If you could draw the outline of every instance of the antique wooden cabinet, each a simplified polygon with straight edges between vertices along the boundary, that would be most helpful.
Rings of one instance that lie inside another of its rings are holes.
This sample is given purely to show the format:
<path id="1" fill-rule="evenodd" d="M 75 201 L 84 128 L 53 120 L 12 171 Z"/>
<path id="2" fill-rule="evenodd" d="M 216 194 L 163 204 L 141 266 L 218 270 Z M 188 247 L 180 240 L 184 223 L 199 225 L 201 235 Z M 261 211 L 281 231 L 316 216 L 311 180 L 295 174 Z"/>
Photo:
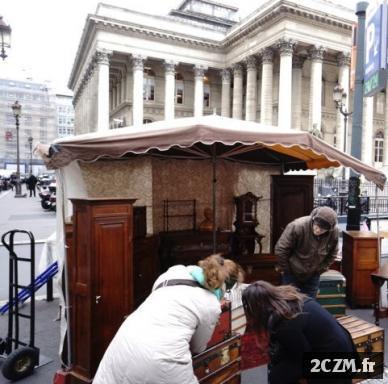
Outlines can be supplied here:
<path id="1" fill-rule="evenodd" d="M 377 234 L 373 232 L 363 231 L 343 231 L 342 264 L 342 272 L 346 279 L 346 291 L 347 299 L 351 307 L 362 306 L 372 306 L 376 300 L 376 291 L 374 287 L 370 276 L 372 272 L 376 270 L 379 265 L 377 241 Z"/>
<path id="2" fill-rule="evenodd" d="M 313 208 L 313 184 L 314 176 L 275 175 L 277 176 L 272 176 L 271 191 L 272 205 L 272 236 L 271 240 L 272 252 L 277 241 L 288 223 L 299 217 L 309 215 Z"/>
<path id="3" fill-rule="evenodd" d="M 72 257 L 68 261 L 69 278 L 70 330 L 72 346 L 72 375 L 78 379 L 71 379 L 72 383 L 82 383 L 91 382 L 103 354 L 105 350 L 126 316 L 132 311 L 134 306 L 133 290 L 133 209 L 132 204 L 135 200 L 123 199 L 71 199 L 74 207 L 73 224 L 73 248 Z"/>

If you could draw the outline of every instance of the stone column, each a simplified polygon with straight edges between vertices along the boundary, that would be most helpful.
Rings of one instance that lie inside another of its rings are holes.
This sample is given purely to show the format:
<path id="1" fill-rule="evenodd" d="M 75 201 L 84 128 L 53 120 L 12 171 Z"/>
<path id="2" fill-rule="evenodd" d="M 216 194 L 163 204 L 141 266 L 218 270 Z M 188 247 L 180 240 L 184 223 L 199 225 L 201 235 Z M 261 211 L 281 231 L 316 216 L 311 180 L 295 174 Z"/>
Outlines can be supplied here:
<path id="1" fill-rule="evenodd" d="M 343 89 L 347 96 L 346 98 L 344 107 L 346 111 L 349 111 L 349 93 L 350 59 L 350 53 L 344 53 L 340 52 L 337 57 L 339 66 L 338 77 L 338 83 Z M 349 119 L 347 126 L 347 133 L 344 132 L 344 117 L 339 110 L 337 110 L 336 121 L 336 136 L 337 148 L 342 149 L 344 153 L 349 153 L 346 149 L 350 147 L 349 144 Z M 345 143 L 347 147 L 345 149 Z M 345 138 L 345 133 L 346 135 L 346 141 Z"/>
<path id="2" fill-rule="evenodd" d="M 277 46 L 280 52 L 280 62 L 279 85 L 279 97 L 278 120 L 278 127 L 287 129 L 291 128 L 291 107 L 292 85 L 292 61 L 293 49 L 295 44 L 292 40 L 288 40 L 282 39 Z"/>
<path id="3" fill-rule="evenodd" d="M 321 131 L 321 115 L 322 93 L 322 65 L 323 57 L 325 50 L 322 46 L 316 46 L 310 51 L 311 57 L 311 66 L 310 89 L 309 114 L 309 130 L 318 129 L 316 130 Z"/>
<path id="4" fill-rule="evenodd" d="M 242 65 L 238 63 L 233 66 L 234 85 L 233 88 L 233 100 L 232 113 L 232 117 L 236 119 L 242 119 L 242 115 L 243 93 L 243 78 Z"/>
<path id="5" fill-rule="evenodd" d="M 117 81 L 116 85 L 117 95 L 117 103 L 118 107 L 120 105 L 122 101 L 121 96 L 121 75 L 119 75 Z"/>
<path id="6" fill-rule="evenodd" d="M 112 86 L 112 102 L 113 108 L 112 107 L 113 111 L 116 107 L 117 105 L 117 94 L 116 85 Z"/>
<path id="7" fill-rule="evenodd" d="M 127 62 L 126 65 L 126 101 L 128 102 L 132 102 L 133 79 L 132 72 L 132 61 L 130 57 L 129 57 Z M 132 109 L 130 108 L 126 108 L 125 119 L 126 121 L 126 125 L 129 126 L 133 124 Z"/>
<path id="8" fill-rule="evenodd" d="M 257 107 L 257 60 L 255 56 L 249 56 L 246 61 L 247 71 L 246 97 L 246 108 L 245 119 L 249 121 L 256 121 Z"/>
<path id="9" fill-rule="evenodd" d="M 384 170 L 388 172 L 388 84 L 385 90 L 385 108 L 384 135 L 383 154 L 383 162 Z"/>
<path id="10" fill-rule="evenodd" d="M 292 117 L 291 128 L 298 130 L 302 130 L 302 71 L 304 60 L 302 57 L 294 55 L 292 59 Z"/>
<path id="11" fill-rule="evenodd" d="M 265 48 L 262 53 L 262 75 L 261 98 L 261 116 L 260 123 L 267 125 L 272 125 L 273 103 L 273 50 L 270 48 Z"/>
<path id="12" fill-rule="evenodd" d="M 203 111 L 204 91 L 203 83 L 204 71 L 208 68 L 198 65 L 197 64 L 194 68 L 194 117 L 199 117 L 203 115 Z"/>
<path id="13" fill-rule="evenodd" d="M 164 116 L 165 120 L 174 119 L 175 115 L 175 62 L 170 62 L 164 61 L 165 75 L 165 99 Z"/>
<path id="14" fill-rule="evenodd" d="M 222 84 L 221 105 L 221 116 L 226 117 L 230 117 L 230 102 L 231 78 L 231 74 L 229 69 L 226 68 L 221 71 L 222 80 Z"/>
<path id="15" fill-rule="evenodd" d="M 128 67 L 126 74 L 126 100 L 129 101 L 131 100 L 131 92 L 133 88 L 132 79 L 132 74 L 129 68 Z"/>
<path id="16" fill-rule="evenodd" d="M 132 57 L 133 79 L 133 94 L 132 98 L 133 106 L 132 111 L 133 125 L 139 125 L 143 124 L 143 98 L 144 66 L 145 57 L 139 55 Z"/>
<path id="17" fill-rule="evenodd" d="M 363 106 L 364 110 L 363 117 L 362 143 L 361 154 L 361 161 L 367 164 L 372 166 L 374 162 L 373 150 L 374 148 L 373 120 L 374 109 L 373 107 L 374 97 L 364 97 L 363 102 Z"/>
<path id="18" fill-rule="evenodd" d="M 96 58 L 98 78 L 97 99 L 97 131 L 100 132 L 109 130 L 109 62 L 110 52 L 103 50 L 96 52 Z"/>
<path id="19" fill-rule="evenodd" d="M 122 73 L 121 82 L 121 103 L 125 102 L 126 98 L 126 73 L 123 69 Z"/>

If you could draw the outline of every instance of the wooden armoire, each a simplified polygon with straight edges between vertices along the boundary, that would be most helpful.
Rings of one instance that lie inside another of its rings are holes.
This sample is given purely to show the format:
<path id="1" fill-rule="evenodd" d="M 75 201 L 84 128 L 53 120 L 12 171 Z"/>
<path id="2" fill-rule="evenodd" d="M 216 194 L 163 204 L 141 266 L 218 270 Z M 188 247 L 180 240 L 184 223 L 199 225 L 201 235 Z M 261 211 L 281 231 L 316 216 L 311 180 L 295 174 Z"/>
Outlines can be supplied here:
<path id="1" fill-rule="evenodd" d="M 104 352 L 126 316 L 132 312 L 134 307 L 133 286 L 133 206 L 134 199 L 78 199 L 71 199 L 74 208 L 73 219 L 73 249 L 68 263 L 70 319 L 70 331 L 72 358 L 71 383 L 91 383 Z"/>

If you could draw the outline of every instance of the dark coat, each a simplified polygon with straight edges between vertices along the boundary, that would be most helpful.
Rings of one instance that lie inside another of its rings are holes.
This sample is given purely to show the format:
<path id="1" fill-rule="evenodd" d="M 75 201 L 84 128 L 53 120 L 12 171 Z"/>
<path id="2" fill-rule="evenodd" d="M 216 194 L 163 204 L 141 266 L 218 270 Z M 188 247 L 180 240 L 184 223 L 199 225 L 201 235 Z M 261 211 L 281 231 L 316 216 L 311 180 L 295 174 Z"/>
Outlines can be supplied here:
<path id="1" fill-rule="evenodd" d="M 318 210 L 318 217 L 322 210 L 325 214 L 325 209 L 318 209 L 313 211 L 310 216 L 306 216 L 296 219 L 287 225 L 281 236 L 275 246 L 275 254 L 277 255 L 279 264 L 283 271 L 293 274 L 299 281 L 303 281 L 307 280 L 315 274 L 324 272 L 334 260 L 338 253 L 338 240 L 339 232 L 335 222 L 329 231 L 318 237 L 313 234 L 312 225 L 312 219 Z"/>
<path id="2" fill-rule="evenodd" d="M 34 174 L 31 175 L 27 178 L 26 183 L 28 187 L 28 189 L 32 190 L 35 189 L 36 185 L 38 181 L 36 177 L 36 176 L 32 175 Z"/>
<path id="3" fill-rule="evenodd" d="M 304 303 L 303 312 L 293 319 L 289 320 L 283 319 L 272 319 L 269 329 L 270 341 L 270 351 L 269 380 L 270 384 L 284 384 L 295 383 L 302 377 L 303 365 L 303 354 L 306 352 L 355 352 L 354 345 L 350 335 L 327 310 L 323 308 L 314 299 L 306 298 Z"/>

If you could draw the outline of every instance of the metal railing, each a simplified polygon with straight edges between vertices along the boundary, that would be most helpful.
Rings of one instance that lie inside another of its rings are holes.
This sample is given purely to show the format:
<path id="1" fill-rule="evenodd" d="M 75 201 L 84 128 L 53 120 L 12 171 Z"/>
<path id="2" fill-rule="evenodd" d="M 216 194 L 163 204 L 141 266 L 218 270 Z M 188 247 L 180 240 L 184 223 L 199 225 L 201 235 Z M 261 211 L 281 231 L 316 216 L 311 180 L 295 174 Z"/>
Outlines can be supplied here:
<path id="1" fill-rule="evenodd" d="M 321 206 L 329 206 L 335 210 L 338 215 L 347 215 L 348 182 L 348 180 L 338 179 L 331 179 L 327 180 L 321 179 L 314 179 L 314 207 Z M 369 182 L 360 183 L 360 190 L 361 194 L 360 198 L 361 208 L 361 214 L 366 215 L 374 215 L 378 214 L 384 216 L 388 215 L 388 185 L 385 185 L 384 190 L 376 189 L 375 183 Z"/>
<path id="2" fill-rule="evenodd" d="M 325 195 L 331 194 L 332 195 L 338 195 L 347 194 L 348 190 L 348 180 L 338 179 L 314 179 L 314 196 Z M 372 182 L 367 181 L 360 183 L 360 191 L 363 196 L 372 196 L 376 195 L 376 185 Z M 388 196 L 388 183 L 386 183 L 383 190 L 377 189 L 377 195 L 382 196 Z"/>
<path id="3" fill-rule="evenodd" d="M 337 215 L 347 215 L 347 196 L 341 195 L 342 196 L 336 195 L 338 196 L 334 196 L 320 197 L 314 198 L 314 208 L 320 206 L 329 206 L 337 212 Z M 375 200 L 373 200 L 373 208 L 371 205 L 371 197 L 360 197 L 361 209 L 361 213 L 366 215 L 370 213 L 376 213 Z M 388 212 L 388 195 L 386 198 L 387 203 L 384 208 L 387 214 Z M 379 208 L 379 212 L 381 212 L 381 208 L 383 208 L 383 206 L 380 201 L 380 198 L 378 198 Z"/>

